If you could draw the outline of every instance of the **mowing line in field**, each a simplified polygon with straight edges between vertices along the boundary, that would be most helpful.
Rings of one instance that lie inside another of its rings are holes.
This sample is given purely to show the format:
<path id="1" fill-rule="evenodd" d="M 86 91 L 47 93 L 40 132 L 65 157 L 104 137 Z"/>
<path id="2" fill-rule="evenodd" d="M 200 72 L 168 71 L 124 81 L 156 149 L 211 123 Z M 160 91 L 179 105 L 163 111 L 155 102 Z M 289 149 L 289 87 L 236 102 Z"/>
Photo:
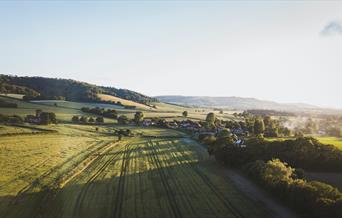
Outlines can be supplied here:
<path id="1" fill-rule="evenodd" d="M 130 144 L 127 144 L 124 151 L 119 179 L 116 197 L 115 203 L 114 207 L 113 218 L 121 218 L 122 214 L 123 198 L 125 186 L 126 175 L 126 171 L 130 161 L 129 157 L 130 153 Z"/>
<path id="2" fill-rule="evenodd" d="M 211 182 L 210 178 L 206 175 L 195 165 L 188 162 L 185 163 L 192 168 L 202 180 L 210 189 L 217 197 L 219 199 L 220 199 L 225 206 L 230 209 L 231 213 L 232 212 L 235 217 L 242 218 L 244 217 L 242 213 L 230 202 L 230 200 L 225 197 L 222 193 L 218 191 L 214 184 Z M 181 153 L 183 153 L 184 158 L 187 158 L 189 161 L 189 159 L 186 154 L 185 155 L 183 149 L 179 148 L 179 145 L 176 145 L 176 146 Z"/>
<path id="3" fill-rule="evenodd" d="M 180 212 L 179 207 L 176 200 L 172 189 L 170 186 L 170 185 L 167 180 L 167 177 L 164 170 L 165 170 L 162 165 L 158 155 L 153 144 L 151 140 L 148 143 L 149 146 L 150 144 L 151 152 L 150 156 L 152 164 L 153 163 L 155 163 L 157 169 L 156 169 L 160 176 L 161 180 L 162 183 L 166 192 L 169 202 L 170 205 L 173 212 L 173 215 L 177 218 L 179 217 L 180 218 L 182 217 L 182 213 Z"/>
<path id="4" fill-rule="evenodd" d="M 103 163 L 102 164 L 102 160 L 106 158 L 106 155 L 112 146 L 111 147 L 107 149 L 102 153 L 97 155 L 98 158 L 94 159 L 86 168 L 88 169 L 93 166 L 95 167 L 94 171 L 98 165 L 99 166 L 100 166 L 98 170 L 95 171 L 93 175 L 89 178 L 87 180 L 85 184 L 83 185 L 85 186 L 78 195 L 75 204 L 74 214 L 73 217 L 77 217 L 81 211 L 82 205 L 82 203 L 88 191 L 91 186 L 93 181 L 94 181 L 106 170 L 109 165 L 117 160 L 117 158 L 120 154 L 120 152 L 122 149 L 118 151 L 115 155 L 111 156 L 109 156 L 109 159 Z"/>

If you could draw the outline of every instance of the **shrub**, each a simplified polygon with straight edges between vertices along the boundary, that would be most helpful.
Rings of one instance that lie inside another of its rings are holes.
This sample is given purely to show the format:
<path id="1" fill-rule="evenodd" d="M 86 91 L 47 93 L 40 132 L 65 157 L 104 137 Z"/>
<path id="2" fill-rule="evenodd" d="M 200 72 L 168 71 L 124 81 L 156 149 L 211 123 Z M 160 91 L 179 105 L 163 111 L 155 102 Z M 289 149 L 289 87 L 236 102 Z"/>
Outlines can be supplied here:
<path id="1" fill-rule="evenodd" d="M 295 170 L 287 165 L 286 163 L 282 162 L 278 159 L 274 159 L 266 162 L 260 160 L 247 164 L 243 168 L 244 172 L 254 180 L 275 195 L 279 197 L 303 216 L 308 217 L 322 218 L 325 217 L 342 217 L 342 194 L 338 189 L 327 184 L 315 181 L 308 181 L 301 179 L 296 179 Z"/>

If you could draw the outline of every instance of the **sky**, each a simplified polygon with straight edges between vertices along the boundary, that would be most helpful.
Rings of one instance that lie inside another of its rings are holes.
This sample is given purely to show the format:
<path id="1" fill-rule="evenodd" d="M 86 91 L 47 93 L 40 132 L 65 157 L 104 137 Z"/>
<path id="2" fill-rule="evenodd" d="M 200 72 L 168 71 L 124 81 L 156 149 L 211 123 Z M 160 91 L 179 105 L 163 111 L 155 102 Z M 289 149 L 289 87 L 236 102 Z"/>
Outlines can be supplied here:
<path id="1" fill-rule="evenodd" d="M 0 74 L 5 74 L 75 79 L 91 83 L 133 90 L 150 96 L 165 95 L 230 96 L 251 97 L 285 103 L 307 103 L 325 107 L 342 108 L 342 1 L 127 1 L 123 2 L 117 1 L 92 2 L 88 1 L 60 1 L 56 2 L 26 1 L 7 2 L 0 1 Z"/>

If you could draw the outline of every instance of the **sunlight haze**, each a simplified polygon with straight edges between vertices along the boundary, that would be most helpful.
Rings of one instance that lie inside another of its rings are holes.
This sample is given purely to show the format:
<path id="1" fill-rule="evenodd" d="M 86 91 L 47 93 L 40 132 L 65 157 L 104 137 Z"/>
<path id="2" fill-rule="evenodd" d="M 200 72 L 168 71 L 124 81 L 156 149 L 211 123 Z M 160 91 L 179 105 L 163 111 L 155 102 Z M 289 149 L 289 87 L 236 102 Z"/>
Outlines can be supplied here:
<path id="1" fill-rule="evenodd" d="M 96 84 L 130 89 L 150 96 L 169 95 L 219 96 L 232 96 L 249 97 L 280 102 L 300 102 L 326 107 L 342 108 L 342 2 L 335 1 L 287 2 L 266 1 L 254 2 L 215 1 L 137 2 L 130 2 L 0 2 L 0 29 L 1 33 L 0 48 L 0 74 L 69 78 Z"/>

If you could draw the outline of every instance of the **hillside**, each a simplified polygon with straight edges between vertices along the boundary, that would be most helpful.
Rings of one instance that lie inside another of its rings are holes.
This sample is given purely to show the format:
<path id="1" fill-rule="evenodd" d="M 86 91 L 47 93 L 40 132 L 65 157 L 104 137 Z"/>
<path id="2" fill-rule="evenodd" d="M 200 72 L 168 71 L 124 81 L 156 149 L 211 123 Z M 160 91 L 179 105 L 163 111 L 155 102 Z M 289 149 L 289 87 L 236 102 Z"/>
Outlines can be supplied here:
<path id="1" fill-rule="evenodd" d="M 219 97 L 197 96 L 156 96 L 157 99 L 163 102 L 179 104 L 192 106 L 205 107 L 214 107 L 236 109 L 240 110 L 255 109 L 282 110 L 287 110 L 291 111 L 295 110 L 310 109 L 316 108 L 315 106 L 304 104 L 281 104 L 276 102 L 261 100 L 253 98 L 231 97 Z"/>
<path id="2" fill-rule="evenodd" d="M 0 75 L 0 93 L 22 94 L 26 96 L 26 99 L 42 100 L 51 99 L 58 100 L 81 101 L 101 101 L 97 94 L 105 94 L 115 96 L 124 99 L 145 104 L 157 100 L 141 94 L 127 89 L 119 89 L 112 87 L 105 87 L 69 79 L 46 78 L 42 77 L 24 77 L 4 75 Z"/>
<path id="3" fill-rule="evenodd" d="M 101 100 L 105 101 L 118 102 L 122 102 L 120 103 L 126 106 L 134 106 L 138 108 L 149 109 L 151 109 L 152 108 L 148 106 L 144 104 L 143 104 L 133 101 L 124 99 L 110 95 L 104 94 L 98 94 L 98 96 Z"/>

